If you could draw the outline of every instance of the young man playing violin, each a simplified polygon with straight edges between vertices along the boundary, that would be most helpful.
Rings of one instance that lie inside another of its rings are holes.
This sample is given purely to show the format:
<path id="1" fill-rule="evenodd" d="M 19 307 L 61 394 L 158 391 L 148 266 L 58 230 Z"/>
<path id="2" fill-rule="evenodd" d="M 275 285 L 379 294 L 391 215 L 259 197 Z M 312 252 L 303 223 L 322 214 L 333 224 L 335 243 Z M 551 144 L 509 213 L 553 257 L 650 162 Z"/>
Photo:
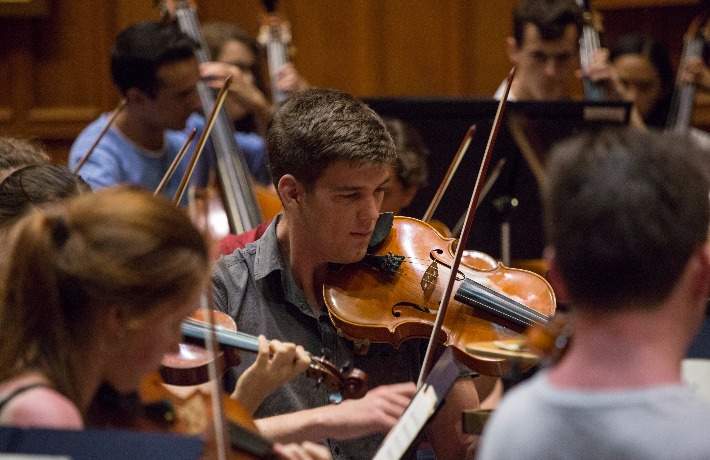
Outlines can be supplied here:
<path id="1" fill-rule="evenodd" d="M 559 363 L 508 392 L 484 429 L 479 459 L 615 458 L 665 459 L 670 458 L 697 459 L 710 457 L 710 439 L 706 433 L 710 420 L 710 407 L 681 384 L 681 361 L 704 316 L 710 281 L 710 248 L 708 240 L 710 178 L 704 153 L 696 148 L 691 137 L 627 129 L 582 135 L 556 147 L 549 162 L 547 187 L 543 191 L 549 260 L 554 286 L 570 300 L 569 324 L 574 332 L 569 347 Z"/>
<path id="2" fill-rule="evenodd" d="M 384 436 L 396 423 L 413 396 L 426 344 L 419 340 L 406 340 L 398 350 L 388 344 L 372 344 L 365 355 L 356 354 L 352 341 L 338 335 L 329 318 L 322 294 L 324 279 L 331 263 L 346 264 L 360 261 L 365 255 L 395 159 L 395 147 L 381 120 L 373 111 L 349 95 L 333 90 L 311 89 L 292 96 L 276 114 L 267 135 L 270 170 L 284 207 L 259 241 L 220 259 L 214 278 L 217 307 L 234 317 L 240 331 L 301 344 L 312 354 L 326 353 L 335 364 L 348 363 L 366 372 L 371 390 L 361 399 L 329 404 L 328 390 L 301 376 L 270 395 L 256 412 L 257 424 L 266 437 L 281 441 L 312 440 L 327 442 L 335 458 L 372 458 Z M 461 434 L 461 411 L 479 406 L 472 378 L 461 378 L 454 385 L 443 408 L 432 423 L 428 436 L 439 458 L 463 458 L 476 439 Z"/>
<path id="3" fill-rule="evenodd" d="M 233 76 L 228 99 L 243 97 L 240 86 L 244 77 L 238 68 L 221 62 L 209 62 L 199 65 L 194 53 L 198 45 L 175 25 L 168 25 L 158 22 L 144 22 L 129 26 L 117 38 L 112 51 L 111 60 L 112 78 L 127 103 L 116 117 L 113 125 L 101 139 L 80 171 L 81 176 L 95 189 L 126 183 L 137 185 L 152 190 L 156 189 L 193 128 L 198 130 L 191 148 L 164 189 L 164 195 L 172 197 L 175 193 L 206 120 L 199 113 L 202 109 L 196 85 L 200 79 L 207 79 L 210 87 L 218 89 L 229 75 Z M 246 161 L 253 176 L 268 181 L 263 140 L 246 134 L 235 133 L 237 143 L 243 149 Z M 69 165 L 73 169 L 89 150 L 109 121 L 109 114 L 104 114 L 81 132 L 70 150 Z M 202 186 L 206 185 L 211 161 L 210 155 L 205 151 L 193 177 L 193 182 Z"/>

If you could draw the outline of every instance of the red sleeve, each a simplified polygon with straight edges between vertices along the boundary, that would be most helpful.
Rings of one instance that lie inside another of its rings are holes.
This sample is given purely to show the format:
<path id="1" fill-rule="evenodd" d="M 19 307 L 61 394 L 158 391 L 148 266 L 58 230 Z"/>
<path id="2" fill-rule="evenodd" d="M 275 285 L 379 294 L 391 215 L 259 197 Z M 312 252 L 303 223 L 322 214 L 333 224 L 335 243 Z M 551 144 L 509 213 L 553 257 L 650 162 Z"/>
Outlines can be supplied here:
<path id="1" fill-rule="evenodd" d="M 271 222 L 271 219 L 260 224 L 253 229 L 237 235 L 233 234 L 230 234 L 221 239 L 219 243 L 219 255 L 228 255 L 233 253 L 236 249 L 243 248 L 248 243 L 254 242 L 261 237 L 268 227 Z"/>

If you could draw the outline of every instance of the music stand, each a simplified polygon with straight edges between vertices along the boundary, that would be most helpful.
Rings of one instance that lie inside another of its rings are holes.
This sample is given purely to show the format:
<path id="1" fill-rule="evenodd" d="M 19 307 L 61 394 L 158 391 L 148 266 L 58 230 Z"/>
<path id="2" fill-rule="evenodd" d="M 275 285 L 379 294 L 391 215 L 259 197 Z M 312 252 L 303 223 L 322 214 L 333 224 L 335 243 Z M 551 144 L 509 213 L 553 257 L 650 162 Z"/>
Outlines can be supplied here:
<path id="1" fill-rule="evenodd" d="M 544 242 L 542 226 L 542 214 L 537 180 L 511 131 L 510 119 L 515 119 L 538 158 L 540 164 L 544 165 L 546 152 L 553 143 L 587 129 L 596 129 L 603 126 L 629 124 L 630 103 L 621 102 L 563 101 L 539 102 L 535 101 L 508 102 L 490 163 L 489 172 L 503 159 L 504 164 L 496 181 L 489 192 L 480 202 L 475 215 L 467 248 L 480 250 L 500 260 L 505 250 L 501 235 L 508 228 L 511 259 L 538 259 L 542 257 Z M 418 131 L 431 153 L 429 160 L 429 186 L 418 194 L 404 213 L 418 218 L 422 217 L 442 179 L 463 137 L 470 125 L 477 124 L 477 129 L 468 151 L 433 217 L 453 229 L 467 207 L 497 107 L 498 101 L 491 99 L 430 98 L 374 98 L 363 100 L 381 116 L 397 118 L 409 123 Z"/>
<path id="2" fill-rule="evenodd" d="M 425 383 L 421 386 L 397 423 L 389 432 L 375 455 L 373 460 L 385 460 L 402 458 L 416 448 L 415 442 L 426 425 L 436 413 L 443 403 L 447 394 L 460 374 L 459 369 L 454 358 L 451 348 L 446 348 L 433 367 L 426 379 Z"/>
<path id="3" fill-rule="evenodd" d="M 178 460 L 197 460 L 202 454 L 204 443 L 199 437 L 169 434 L 97 429 L 77 430 L 30 429 L 4 427 L 0 430 L 0 452 L 18 454 L 32 454 L 80 460 L 100 459 L 105 460 L 143 459 L 168 458 Z"/>

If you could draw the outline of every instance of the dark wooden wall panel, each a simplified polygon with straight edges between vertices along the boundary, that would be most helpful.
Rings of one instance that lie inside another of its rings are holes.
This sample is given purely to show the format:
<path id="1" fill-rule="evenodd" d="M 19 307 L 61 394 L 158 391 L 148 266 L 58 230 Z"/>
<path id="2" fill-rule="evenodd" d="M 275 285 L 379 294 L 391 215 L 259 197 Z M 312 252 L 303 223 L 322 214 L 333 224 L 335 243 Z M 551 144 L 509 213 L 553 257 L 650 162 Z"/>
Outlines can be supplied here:
<path id="1" fill-rule="evenodd" d="M 290 20 L 296 49 L 294 60 L 299 69 L 313 85 L 338 88 L 362 97 L 401 96 L 485 96 L 491 94 L 511 68 L 505 53 L 504 39 L 510 32 L 510 14 L 515 0 L 357 0 L 280 0 L 279 6 L 283 16 Z M 157 19 L 160 14 L 150 0 L 117 0 L 97 3 L 91 0 L 47 0 L 46 14 L 34 17 L 0 16 L 0 131 L 0 135 L 36 137 L 45 142 L 56 162 L 63 162 L 73 139 L 84 126 L 101 112 L 112 110 L 120 97 L 110 81 L 108 56 L 114 37 L 127 25 L 140 20 Z M 691 18 L 700 11 L 699 0 L 634 0 L 634 4 L 619 0 L 597 0 L 603 14 L 608 42 L 628 31 L 643 31 L 658 36 L 677 59 L 682 48 L 681 37 Z M 256 36 L 264 12 L 260 0 L 199 0 L 198 5 L 200 21 L 223 20 L 235 22 Z M 710 126 L 710 104 L 707 98 L 700 98 L 698 118 L 704 126 Z"/>

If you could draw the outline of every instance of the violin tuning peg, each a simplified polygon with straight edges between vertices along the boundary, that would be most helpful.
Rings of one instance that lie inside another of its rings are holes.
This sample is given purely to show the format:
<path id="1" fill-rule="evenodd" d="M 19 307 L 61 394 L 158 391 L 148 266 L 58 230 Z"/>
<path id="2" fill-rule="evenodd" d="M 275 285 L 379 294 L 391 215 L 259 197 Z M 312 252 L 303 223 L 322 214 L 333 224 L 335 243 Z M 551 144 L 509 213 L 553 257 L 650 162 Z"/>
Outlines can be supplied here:
<path id="1" fill-rule="evenodd" d="M 343 364 L 340 369 L 340 372 L 343 373 L 347 372 L 351 367 L 351 363 L 348 361 Z"/>

